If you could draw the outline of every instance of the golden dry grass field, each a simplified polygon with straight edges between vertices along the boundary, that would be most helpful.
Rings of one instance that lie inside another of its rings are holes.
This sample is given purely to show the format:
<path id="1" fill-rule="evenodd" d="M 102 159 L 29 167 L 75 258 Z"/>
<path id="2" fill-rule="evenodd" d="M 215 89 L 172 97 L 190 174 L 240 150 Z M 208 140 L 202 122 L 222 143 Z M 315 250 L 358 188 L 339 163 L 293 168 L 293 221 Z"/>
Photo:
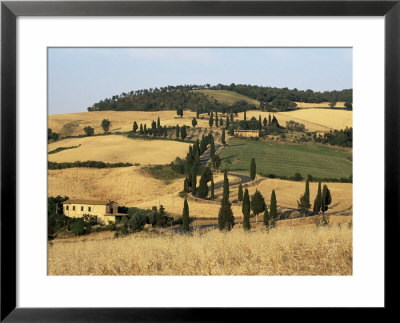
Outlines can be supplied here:
<path id="1" fill-rule="evenodd" d="M 95 129 L 95 133 L 104 133 L 101 125 L 102 119 L 109 119 L 111 122 L 110 132 L 126 132 L 132 130 L 134 121 L 135 121 L 140 125 L 139 123 L 146 124 L 147 128 L 151 128 L 151 121 L 156 121 L 160 116 L 161 126 L 172 126 L 181 125 L 192 126 L 191 122 L 196 113 L 191 111 L 185 110 L 182 118 L 176 115 L 176 110 L 167 110 L 163 111 L 156 111 L 152 112 L 138 111 L 102 111 L 60 114 L 48 115 L 48 128 L 52 129 L 53 132 L 59 133 L 63 136 L 78 135 L 84 134 L 83 127 L 90 126 Z M 208 119 L 197 119 L 198 127 L 204 127 L 208 126 Z M 63 126 L 70 124 L 70 125 L 67 129 Z"/>
<path id="2" fill-rule="evenodd" d="M 139 167 L 124 167 L 122 168 L 101 169 L 83 168 L 74 168 L 48 171 L 48 196 L 67 196 L 74 199 L 111 199 L 116 201 L 121 205 L 152 209 L 152 206 L 162 204 L 171 215 L 178 216 L 182 214 L 183 200 L 177 193 L 183 189 L 183 178 L 171 181 L 158 180 L 150 177 Z M 304 182 L 297 182 L 257 177 L 256 182 L 248 184 L 249 193 L 253 194 L 256 188 L 261 192 L 269 205 L 272 189 L 275 189 L 278 203 L 278 207 L 291 208 L 297 208 L 297 201 L 300 195 L 304 193 L 305 186 Z M 222 188 L 218 187 L 223 183 L 223 174 L 214 174 L 216 201 L 196 199 L 189 194 L 188 199 L 191 217 L 202 218 L 217 218 L 220 205 L 219 200 L 222 194 Z M 346 212 L 351 212 L 352 202 L 352 183 L 328 183 L 332 198 L 332 204 L 327 214 Z M 232 208 L 235 218 L 242 219 L 241 205 L 234 202 L 237 198 L 238 178 L 229 176 L 231 186 L 230 199 L 233 203 Z M 310 183 L 310 190 L 311 201 L 312 203 L 317 191 L 317 183 Z"/>
<path id="3" fill-rule="evenodd" d="M 352 275 L 352 230 L 345 225 L 318 228 L 314 226 L 279 226 L 269 231 L 263 229 L 254 229 L 250 232 L 244 232 L 239 224 L 231 231 L 225 234 L 215 230 L 204 233 L 196 232 L 191 236 L 176 234 L 135 234 L 119 239 L 105 238 L 102 233 L 97 241 L 94 234 L 88 239 L 57 239 L 48 244 L 48 275 L 55 275 Z"/>
<path id="4" fill-rule="evenodd" d="M 185 157 L 189 148 L 190 143 L 168 140 L 151 140 L 133 139 L 120 135 L 109 135 L 105 136 L 100 136 L 66 139 L 48 144 L 48 152 L 59 147 L 66 147 L 79 146 L 79 147 L 58 152 L 58 153 L 48 155 L 48 160 L 54 162 L 68 162 L 92 160 L 113 163 L 121 162 L 144 165 L 159 164 L 167 164 L 174 160 L 177 156 L 181 157 Z"/>
<path id="5" fill-rule="evenodd" d="M 292 111 L 271 113 L 269 112 L 264 112 L 256 110 L 247 111 L 246 115 L 247 119 L 254 117 L 258 119 L 260 114 L 262 119 L 267 118 L 269 114 L 274 114 L 281 126 L 286 126 L 286 121 L 292 120 L 304 124 L 307 131 L 328 132 L 334 129 L 343 129 L 347 127 L 352 127 L 352 111 L 342 110 L 316 109 L 309 108 L 311 109 L 305 109 Z M 243 113 L 239 113 L 239 119 L 243 120 Z"/>
<path id="6" fill-rule="evenodd" d="M 306 109 L 313 108 L 329 108 L 329 106 L 330 102 L 311 103 L 301 102 L 294 102 L 296 103 L 298 108 Z M 345 108 L 344 104 L 346 103 L 344 102 L 336 102 L 335 108 Z"/>

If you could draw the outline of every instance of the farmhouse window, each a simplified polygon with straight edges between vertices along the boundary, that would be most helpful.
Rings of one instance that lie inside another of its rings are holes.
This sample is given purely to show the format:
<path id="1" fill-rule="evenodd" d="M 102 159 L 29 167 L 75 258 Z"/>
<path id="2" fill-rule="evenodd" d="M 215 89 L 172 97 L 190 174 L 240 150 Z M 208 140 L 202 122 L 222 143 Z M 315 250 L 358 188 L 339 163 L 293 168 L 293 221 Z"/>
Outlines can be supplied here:
<path id="1" fill-rule="evenodd" d="M 73 211 L 75 211 L 75 206 L 73 206 Z"/>
<path id="2" fill-rule="evenodd" d="M 91 212 L 91 207 L 88 207 L 88 211 Z"/>
<path id="3" fill-rule="evenodd" d="M 67 210 L 69 210 L 69 206 L 67 204 L 66 209 Z"/>
<path id="4" fill-rule="evenodd" d="M 83 205 L 82 207 L 81 205 L 81 211 L 85 210 L 84 209 Z"/>

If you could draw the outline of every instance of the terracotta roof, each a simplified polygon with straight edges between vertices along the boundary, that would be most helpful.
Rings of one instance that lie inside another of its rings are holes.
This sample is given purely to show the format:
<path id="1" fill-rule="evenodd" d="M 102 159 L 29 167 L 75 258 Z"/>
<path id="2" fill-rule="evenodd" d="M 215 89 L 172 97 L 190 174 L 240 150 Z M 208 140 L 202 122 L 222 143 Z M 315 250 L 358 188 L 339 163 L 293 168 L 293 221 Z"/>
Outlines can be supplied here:
<path id="1" fill-rule="evenodd" d="M 78 204 L 95 205 L 106 205 L 111 202 L 113 202 L 114 201 L 102 200 L 93 200 L 75 199 L 69 199 L 66 201 L 62 202 L 62 204 Z"/>

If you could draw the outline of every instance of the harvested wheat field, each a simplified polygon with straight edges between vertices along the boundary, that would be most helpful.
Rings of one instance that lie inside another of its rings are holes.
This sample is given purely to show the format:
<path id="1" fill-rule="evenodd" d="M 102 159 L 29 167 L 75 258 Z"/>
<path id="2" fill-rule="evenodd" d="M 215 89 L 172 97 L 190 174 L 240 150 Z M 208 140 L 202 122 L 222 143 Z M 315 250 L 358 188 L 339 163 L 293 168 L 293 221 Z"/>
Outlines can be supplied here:
<path id="1" fill-rule="evenodd" d="M 188 150 L 189 144 L 183 142 L 167 140 L 154 140 L 132 139 L 125 136 L 117 135 L 109 135 L 105 136 L 101 136 L 77 138 L 73 138 L 55 142 L 48 145 L 48 151 L 61 147 L 79 146 L 79 147 L 62 151 L 57 153 L 48 155 L 48 160 L 54 162 L 70 162 L 91 160 L 112 163 L 120 162 L 144 165 L 159 164 L 167 164 L 174 160 L 177 156 L 182 157 L 186 156 Z"/>
<path id="2" fill-rule="evenodd" d="M 286 126 L 286 121 L 292 120 L 304 124 L 307 131 L 328 132 L 335 129 L 343 129 L 347 127 L 352 127 L 352 111 L 342 110 L 316 109 L 302 109 L 293 111 L 272 113 L 255 110 L 247 111 L 246 116 L 248 120 L 252 117 L 259 118 L 260 114 L 263 120 L 266 116 L 267 120 L 269 114 L 273 115 L 274 114 L 281 126 Z M 243 121 L 243 113 L 239 113 L 239 119 Z"/>
<path id="3" fill-rule="evenodd" d="M 163 111 L 156 111 L 152 112 L 138 111 L 101 111 L 74 113 L 48 115 L 48 128 L 52 129 L 53 132 L 59 133 L 63 136 L 72 136 L 84 134 L 83 127 L 90 126 L 95 129 L 95 134 L 104 132 L 101 126 L 102 119 L 107 119 L 111 121 L 110 132 L 126 132 L 132 130 L 134 121 L 136 121 L 140 126 L 140 123 L 147 125 L 147 128 L 151 128 L 152 120 L 157 121 L 158 116 L 162 126 L 176 126 L 177 124 L 180 126 L 185 125 L 190 127 L 192 126 L 191 122 L 194 116 L 196 118 L 196 112 L 185 110 L 182 118 L 176 114 L 176 110 L 167 110 Z M 198 127 L 203 127 L 208 126 L 208 119 L 197 119 Z"/>
<path id="4" fill-rule="evenodd" d="M 239 225 L 226 234 L 215 230 L 204 233 L 196 232 L 190 236 L 178 234 L 135 234 L 119 239 L 105 239 L 97 241 L 66 241 L 57 239 L 48 245 L 48 275 L 55 275 L 352 275 L 352 230 L 346 226 L 341 227 L 335 226 L 318 228 L 314 225 L 313 227 L 277 227 L 268 231 L 262 229 L 245 233 Z"/>
<path id="5" fill-rule="evenodd" d="M 298 108 L 306 109 L 313 108 L 329 108 L 330 102 L 311 103 L 303 102 L 294 102 L 296 103 Z M 345 108 L 344 104 L 346 103 L 344 102 L 336 102 L 335 108 Z"/>

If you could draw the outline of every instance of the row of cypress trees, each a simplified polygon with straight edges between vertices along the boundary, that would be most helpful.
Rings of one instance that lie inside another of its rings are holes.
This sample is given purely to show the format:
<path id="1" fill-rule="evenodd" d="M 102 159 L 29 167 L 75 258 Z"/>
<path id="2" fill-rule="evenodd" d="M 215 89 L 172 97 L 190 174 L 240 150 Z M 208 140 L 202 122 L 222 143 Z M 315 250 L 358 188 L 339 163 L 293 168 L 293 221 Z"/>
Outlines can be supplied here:
<path id="1" fill-rule="evenodd" d="M 249 193 L 246 188 L 242 198 L 243 202 L 242 204 L 243 222 L 243 229 L 246 231 L 250 230 L 250 208 L 256 216 L 256 221 L 258 224 L 258 214 L 264 212 L 264 216 L 263 221 L 265 226 L 269 229 L 271 222 L 277 218 L 277 208 L 276 193 L 272 189 L 270 206 L 269 207 L 270 211 L 268 213 L 268 207 L 265 202 L 264 198 L 261 193 L 257 189 L 250 201 Z M 240 184 L 238 196 L 239 195 L 242 190 L 241 185 Z"/>
<path id="2" fill-rule="evenodd" d="M 317 194 L 314 200 L 313 209 L 313 214 L 319 214 L 319 212 L 325 213 L 328 209 L 329 205 L 331 204 L 332 200 L 331 194 L 329 188 L 325 184 L 321 191 L 321 182 L 319 182 L 318 187 Z M 309 181 L 307 178 L 306 182 L 304 195 L 303 193 L 297 202 L 300 210 L 303 214 L 303 216 L 306 216 L 308 212 L 311 208 L 310 197 L 309 185 Z"/>

